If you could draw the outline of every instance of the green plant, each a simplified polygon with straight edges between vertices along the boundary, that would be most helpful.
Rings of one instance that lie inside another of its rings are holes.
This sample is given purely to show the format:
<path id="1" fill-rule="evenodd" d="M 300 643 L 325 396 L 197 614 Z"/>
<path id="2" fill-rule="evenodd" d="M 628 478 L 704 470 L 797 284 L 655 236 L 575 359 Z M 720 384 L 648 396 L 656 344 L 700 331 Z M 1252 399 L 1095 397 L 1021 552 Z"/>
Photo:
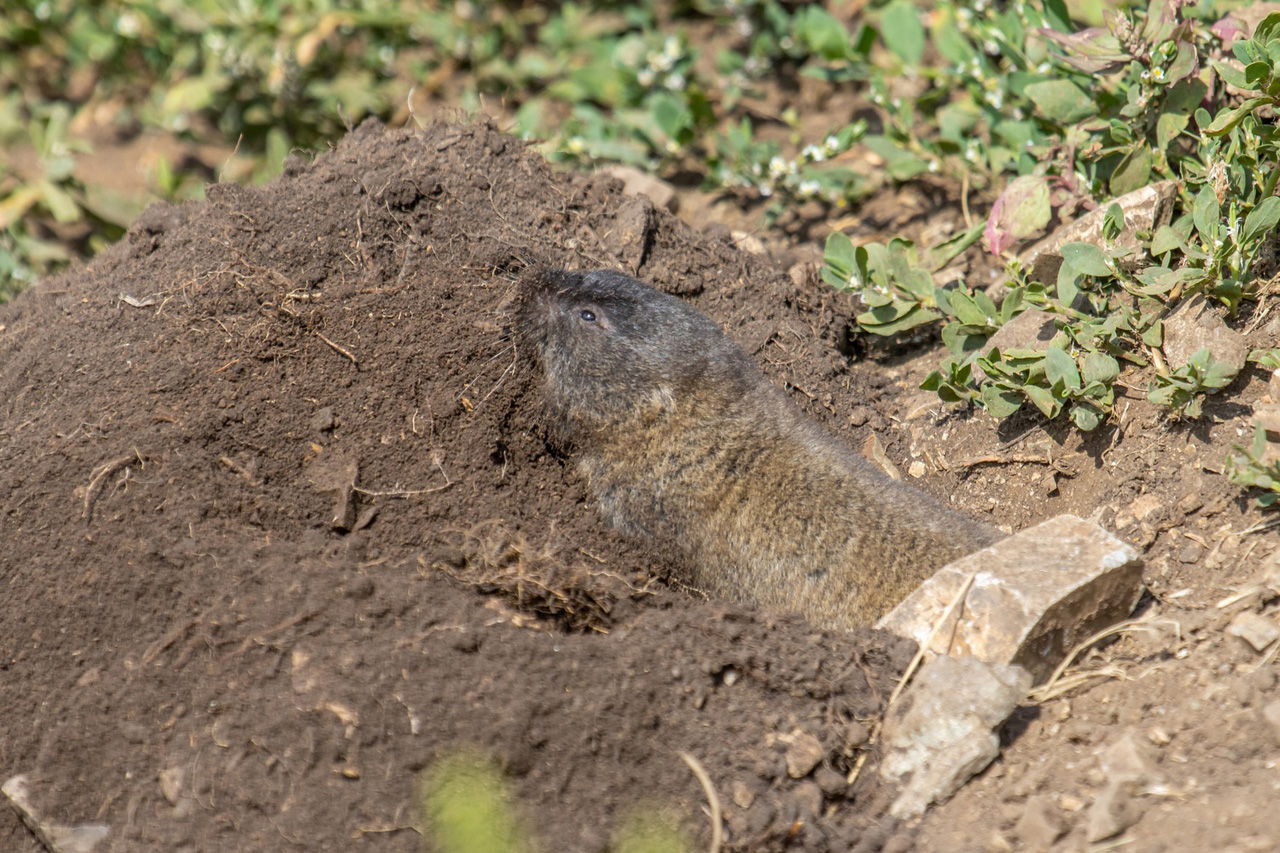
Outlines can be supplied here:
<path id="1" fill-rule="evenodd" d="M 480 752 L 463 749 L 447 755 L 436 761 L 425 775 L 420 794 L 420 804 L 424 825 L 424 836 L 431 840 L 431 849 L 444 853 L 523 853 L 529 849 L 527 832 L 521 827 L 514 814 L 511 793 L 497 766 Z"/>
<path id="2" fill-rule="evenodd" d="M 474 748 L 462 748 L 444 755 L 423 772 L 420 782 L 419 801 L 424 836 L 432 853 L 529 853 L 542 847 L 517 817 L 512 793 L 499 768 L 489 757 Z M 611 849 L 615 853 L 689 853 L 692 848 L 678 820 L 661 806 L 633 807 L 622 821 Z"/>
<path id="3" fill-rule="evenodd" d="M 1236 40 L 1231 52 L 1242 68 L 1221 57 L 1217 34 L 1204 18 L 1183 18 L 1176 3 L 1134 8 L 1107 15 L 1108 27 L 1072 32 L 1059 6 L 1014 5 L 1001 12 L 976 2 L 967 17 L 949 5 L 937 13 L 970 21 L 960 35 L 1001 32 L 1004 83 L 1029 103 L 989 97 L 986 110 L 1012 110 L 1008 119 L 955 125 L 993 144 L 1015 131 L 1025 140 L 1018 158 L 987 159 L 985 164 L 1022 172 L 998 197 L 983 232 L 987 249 L 1003 255 L 1016 240 L 1039 235 L 1054 214 L 1098 196 L 1140 188 L 1153 178 L 1174 175 L 1181 179 L 1180 212 L 1170 224 L 1137 236 L 1142 252 L 1115 240 L 1125 229 L 1120 206 L 1109 207 L 1103 229 L 1106 244 L 1067 243 L 1055 282 L 1030 282 L 1012 262 L 1006 300 L 998 309 L 983 293 L 933 287 L 926 266 L 895 249 L 882 261 L 837 234 L 828 239 L 823 276 L 832 284 L 857 291 L 870 310 L 857 318 L 866 331 L 887 335 L 939 320 L 951 354 L 923 384 L 947 401 L 975 401 L 997 417 L 1007 417 L 1028 401 L 1048 418 L 1067 412 L 1080 429 L 1095 429 L 1110 414 L 1122 362 L 1155 366 L 1148 396 L 1178 416 L 1197 417 L 1204 395 L 1228 385 L 1237 370 L 1198 352 L 1188 364 L 1167 366 L 1159 355 L 1165 315 L 1181 300 L 1203 293 L 1233 311 L 1254 293 L 1257 262 L 1275 255 L 1280 199 L 1274 196 L 1280 135 L 1268 117 L 1280 96 L 1280 12 L 1265 17 L 1250 39 Z M 1050 314 L 1057 334 L 1046 350 L 982 351 L 991 333 L 1028 306 Z M 896 139 L 904 151 L 946 156 L 947 112 L 975 99 L 971 91 L 938 110 L 938 135 L 926 146 L 919 135 Z M 1063 72 L 1053 80 L 1026 76 L 1035 38 L 1056 49 L 1043 58 Z M 943 55 L 961 50 L 950 31 L 934 29 L 935 45 Z M 912 41 L 892 48 L 901 58 L 916 56 Z M 1231 101 L 1223 82 L 1244 90 L 1244 98 Z M 1213 82 L 1213 110 L 1197 106 L 1210 91 Z M 1039 19 L 1052 26 L 1027 27 Z"/>
<path id="4" fill-rule="evenodd" d="M 1234 453 L 1228 455 L 1226 472 L 1230 482 L 1249 488 L 1261 489 L 1263 493 L 1256 498 L 1256 505 L 1261 508 L 1270 508 L 1280 503 L 1280 442 L 1271 441 L 1263 425 L 1256 425 L 1251 447 L 1233 446 Z"/>

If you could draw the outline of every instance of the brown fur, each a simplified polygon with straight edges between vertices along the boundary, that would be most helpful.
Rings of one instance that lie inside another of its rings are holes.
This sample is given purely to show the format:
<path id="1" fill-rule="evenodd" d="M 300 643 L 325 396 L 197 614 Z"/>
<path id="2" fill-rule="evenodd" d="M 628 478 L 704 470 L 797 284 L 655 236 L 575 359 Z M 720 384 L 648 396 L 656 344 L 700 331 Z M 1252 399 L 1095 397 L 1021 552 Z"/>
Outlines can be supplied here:
<path id="1" fill-rule="evenodd" d="M 541 366 L 554 430 L 573 447 L 604 517 L 617 529 L 683 556 L 694 584 L 735 601 L 798 611 L 824 627 L 846 628 L 873 623 L 941 565 L 996 541 L 1000 531 L 953 512 L 928 495 L 885 476 L 806 417 L 712 321 L 686 305 L 617 271 L 577 273 L 551 270 L 535 273 L 522 282 L 516 335 Z"/>

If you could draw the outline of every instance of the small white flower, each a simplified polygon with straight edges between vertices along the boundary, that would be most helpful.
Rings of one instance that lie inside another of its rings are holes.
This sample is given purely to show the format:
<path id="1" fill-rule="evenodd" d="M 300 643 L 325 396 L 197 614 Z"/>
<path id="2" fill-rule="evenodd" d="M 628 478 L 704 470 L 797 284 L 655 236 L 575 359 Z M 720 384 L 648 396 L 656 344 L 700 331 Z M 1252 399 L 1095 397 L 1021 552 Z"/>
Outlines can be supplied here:
<path id="1" fill-rule="evenodd" d="M 817 195 L 821 188 L 819 183 L 814 180 L 801 181 L 797 188 L 797 192 L 804 197 L 811 197 Z"/>
<path id="2" fill-rule="evenodd" d="M 801 153 L 804 158 L 811 162 L 820 162 L 824 160 L 826 156 L 825 151 L 821 148 L 812 144 L 804 146 Z"/>
<path id="3" fill-rule="evenodd" d="M 937 160 L 931 160 L 928 164 L 927 168 L 930 173 L 937 173 L 940 168 L 939 164 Z"/>
<path id="4" fill-rule="evenodd" d="M 672 91 L 679 91 L 685 88 L 687 81 L 685 76 L 678 71 L 669 75 L 666 79 L 665 84 L 668 89 Z"/>
<path id="5" fill-rule="evenodd" d="M 141 29 L 139 21 L 136 15 L 128 11 L 124 11 L 119 17 L 116 22 L 115 29 L 118 34 L 127 38 L 136 38 L 140 33 Z"/>
<path id="6" fill-rule="evenodd" d="M 775 155 L 769 162 L 768 168 L 770 176 L 775 178 L 784 174 L 788 171 L 786 162 L 782 157 Z"/>
<path id="7" fill-rule="evenodd" d="M 651 87 L 655 79 L 655 73 L 651 68 L 643 67 L 637 73 L 637 82 L 642 86 L 646 88 Z"/>
<path id="8" fill-rule="evenodd" d="M 568 140 L 567 145 L 570 152 L 574 154 L 580 154 L 584 152 L 586 147 L 585 140 L 580 136 L 575 135 Z"/>
<path id="9" fill-rule="evenodd" d="M 1157 67 L 1153 69 L 1150 74 L 1151 79 L 1157 82 L 1163 82 L 1165 79 L 1165 69 Z"/>
<path id="10" fill-rule="evenodd" d="M 762 183 L 757 185 L 757 189 L 760 195 L 765 198 L 772 196 L 773 192 L 773 186 Z"/>

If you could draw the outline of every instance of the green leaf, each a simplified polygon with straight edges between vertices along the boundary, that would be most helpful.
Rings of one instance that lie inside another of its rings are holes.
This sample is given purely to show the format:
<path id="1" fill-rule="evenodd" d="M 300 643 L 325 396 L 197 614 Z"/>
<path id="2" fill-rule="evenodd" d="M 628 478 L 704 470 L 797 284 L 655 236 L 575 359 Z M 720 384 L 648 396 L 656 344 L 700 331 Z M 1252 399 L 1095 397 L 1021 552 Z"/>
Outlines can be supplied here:
<path id="1" fill-rule="evenodd" d="M 1124 218 L 1123 211 L 1119 204 L 1114 202 L 1107 208 L 1104 218 L 1102 230 L 1104 239 L 1109 242 L 1114 240 L 1124 229 Z"/>
<path id="2" fill-rule="evenodd" d="M 925 31 L 920 19 L 920 13 L 910 0 L 896 0 L 885 8 L 881 20 L 881 35 L 888 47 L 908 65 L 917 66 L 920 62 L 925 48 Z"/>
<path id="3" fill-rule="evenodd" d="M 1151 148 L 1145 144 L 1141 144 L 1125 155 L 1111 176 L 1110 189 L 1113 195 L 1120 196 L 1147 185 L 1150 179 L 1153 158 Z"/>
<path id="4" fill-rule="evenodd" d="M 927 170 L 928 165 L 923 159 L 908 151 L 886 136 L 878 134 L 870 134 L 863 138 L 863 144 L 874 153 L 886 161 L 884 168 L 894 180 L 907 180 Z"/>
<path id="5" fill-rule="evenodd" d="M 1072 407 L 1070 416 L 1073 422 L 1080 429 L 1087 432 L 1097 428 L 1102 422 L 1104 415 L 1102 410 L 1091 404 L 1084 402 L 1078 402 Z"/>
<path id="6" fill-rule="evenodd" d="M 1151 347 L 1159 347 L 1163 345 L 1163 321 L 1156 321 L 1143 331 L 1141 337 L 1144 344 Z"/>
<path id="7" fill-rule="evenodd" d="M 1186 251 L 1186 244 L 1181 235 L 1174 229 L 1167 225 L 1161 225 L 1154 233 L 1149 249 L 1150 253 L 1155 257 L 1176 250 Z"/>
<path id="8" fill-rule="evenodd" d="M 1220 221 L 1220 206 L 1212 186 L 1204 186 L 1198 194 L 1193 204 L 1192 215 L 1196 230 L 1202 240 L 1211 247 L 1217 238 Z"/>
<path id="9" fill-rule="evenodd" d="M 836 231 L 828 236 L 824 250 L 824 266 L 821 272 L 822 279 L 837 289 L 843 291 L 856 286 L 860 286 L 861 282 L 855 283 L 852 279 L 855 268 L 855 248 L 850 238 L 842 232 Z"/>
<path id="10" fill-rule="evenodd" d="M 981 393 L 981 400 L 984 407 L 991 415 L 997 418 L 1005 418 L 1010 416 L 1020 409 L 1023 401 L 1023 396 L 1015 391 L 1001 388 L 989 383 L 983 386 Z"/>
<path id="11" fill-rule="evenodd" d="M 1262 91 L 1272 74 L 1272 68 L 1270 63 L 1262 60 L 1246 64 L 1244 70 L 1245 86 L 1241 88 L 1249 90 Z"/>
<path id="12" fill-rule="evenodd" d="M 964 324 L 983 326 L 991 325 L 990 320 L 994 318 L 990 316 L 980 309 L 973 298 L 963 291 L 955 290 L 950 293 L 950 302 L 954 315 Z"/>
<path id="13" fill-rule="evenodd" d="M 1204 128 L 1204 133 L 1211 136 L 1219 136 L 1228 132 L 1236 126 L 1256 108 L 1262 105 L 1271 103 L 1272 99 L 1264 97 L 1246 99 L 1238 108 L 1226 110 L 1218 113 L 1208 127 Z"/>
<path id="14" fill-rule="evenodd" d="M 1044 82 L 1031 84 L 1026 87 L 1025 94 L 1049 120 L 1065 125 L 1074 124 L 1097 113 L 1097 108 L 1092 98 L 1075 84 L 1067 80 L 1053 80 Z"/>
<path id="15" fill-rule="evenodd" d="M 1083 368 L 1084 380 L 1087 385 L 1096 382 L 1107 384 L 1114 382 L 1120 373 L 1118 361 L 1111 356 L 1101 352 L 1095 351 L 1086 356 Z"/>
<path id="16" fill-rule="evenodd" d="M 1247 357 L 1247 361 L 1254 363 L 1273 369 L 1280 369 L 1280 349 L 1274 348 L 1258 348 L 1250 351 Z"/>
<path id="17" fill-rule="evenodd" d="M 1212 64 L 1215 70 L 1222 79 L 1230 85 L 1240 89 L 1248 89 L 1243 71 L 1235 66 L 1224 61 L 1214 61 Z"/>
<path id="18" fill-rule="evenodd" d="M 1078 282 L 1081 274 L 1072 264 L 1064 259 L 1063 263 L 1059 266 L 1056 285 L 1057 297 L 1060 304 L 1069 307 L 1073 305 L 1079 293 Z"/>
<path id="19" fill-rule="evenodd" d="M 1078 242 L 1070 242 L 1063 245 L 1060 251 L 1064 260 L 1082 274 L 1094 276 L 1110 276 L 1114 274 L 1106 255 L 1099 247 L 1088 243 Z"/>
<path id="20" fill-rule="evenodd" d="M 40 200 L 53 216 L 58 223 L 70 223 L 79 221 L 84 217 L 80 206 L 72 195 L 56 184 L 45 179 L 41 179 L 35 183 L 40 191 Z"/>
<path id="21" fill-rule="evenodd" d="M 1264 45 L 1275 39 L 1280 31 L 1280 10 L 1266 15 L 1258 24 L 1253 34 L 1253 40 Z"/>
<path id="22" fill-rule="evenodd" d="M 794 21 L 794 30 L 798 41 L 808 47 L 809 51 L 829 61 L 851 58 L 850 48 L 851 42 L 850 34 L 846 26 L 817 4 L 810 4 L 803 7 L 798 11 Z"/>
<path id="23" fill-rule="evenodd" d="M 938 15 L 935 23 L 931 30 L 931 39 L 934 46 L 945 59 L 954 64 L 960 64 L 976 56 L 976 52 L 973 47 L 956 26 L 954 11 L 949 14 Z"/>
<path id="24" fill-rule="evenodd" d="M 1075 359 L 1063 350 L 1051 346 L 1045 353 L 1045 367 L 1046 377 L 1052 388 L 1079 389 L 1081 385 L 1081 380 Z"/>
<path id="25" fill-rule="evenodd" d="M 871 333 L 879 335 L 891 335 L 938 319 L 941 315 L 935 310 L 918 305 L 899 304 L 874 308 L 857 316 L 857 321 L 862 328 Z"/>
<path id="26" fill-rule="evenodd" d="M 1048 418 L 1052 419 L 1060 412 L 1062 404 L 1060 400 L 1056 399 L 1048 389 L 1033 385 L 1026 385 L 1021 389 L 1026 396 L 1038 410 Z"/>
<path id="27" fill-rule="evenodd" d="M 1280 197 L 1272 196 L 1265 199 L 1254 208 L 1245 218 L 1243 228 L 1243 242 L 1251 242 L 1255 239 L 1269 233 L 1273 232 L 1280 221 Z"/>

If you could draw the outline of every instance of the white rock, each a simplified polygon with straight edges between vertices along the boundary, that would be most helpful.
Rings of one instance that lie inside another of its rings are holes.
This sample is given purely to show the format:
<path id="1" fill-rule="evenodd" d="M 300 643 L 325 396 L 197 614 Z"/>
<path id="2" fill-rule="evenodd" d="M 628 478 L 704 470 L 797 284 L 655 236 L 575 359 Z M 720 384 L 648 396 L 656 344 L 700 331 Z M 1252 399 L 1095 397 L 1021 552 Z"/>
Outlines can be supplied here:
<path id="1" fill-rule="evenodd" d="M 887 711 L 881 735 L 885 753 L 879 772 L 884 779 L 902 786 L 890 812 L 901 820 L 918 816 L 932 803 L 943 802 L 973 775 L 986 767 L 999 752 L 999 740 L 994 731 L 1025 696 L 1031 684 L 1031 676 L 1020 667 L 985 663 L 974 658 L 960 658 L 942 655 L 925 664 L 901 699 Z"/>
<path id="2" fill-rule="evenodd" d="M 1097 525 L 1074 516 L 1063 514 L 942 567 L 875 626 L 926 645 L 933 636 L 930 654 L 971 655 L 988 662 L 1020 665 L 1031 672 L 1036 682 L 1043 681 L 1076 644 L 1095 633 L 1128 617 L 1141 594 L 1141 563 L 1135 550 Z M 971 576 L 973 580 L 962 602 L 952 612 L 949 623 L 936 630 L 949 607 Z"/>

